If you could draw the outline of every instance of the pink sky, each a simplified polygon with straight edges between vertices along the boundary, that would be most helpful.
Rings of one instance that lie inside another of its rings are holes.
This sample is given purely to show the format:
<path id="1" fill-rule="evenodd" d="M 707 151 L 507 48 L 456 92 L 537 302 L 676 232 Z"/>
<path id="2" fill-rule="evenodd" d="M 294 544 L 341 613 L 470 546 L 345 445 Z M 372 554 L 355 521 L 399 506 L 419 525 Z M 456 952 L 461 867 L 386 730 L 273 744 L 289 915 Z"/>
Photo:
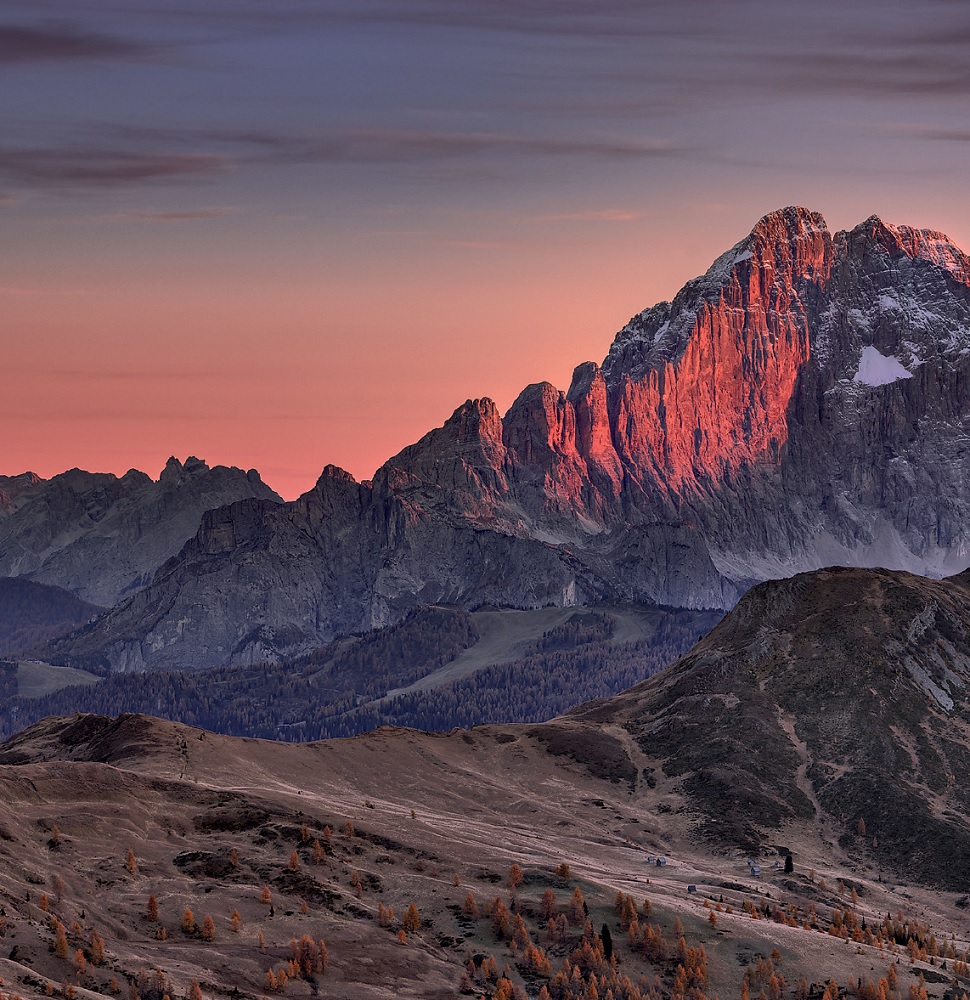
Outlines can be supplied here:
<path id="1" fill-rule="evenodd" d="M 56 4 L 11 2 L 0 25 L 0 110 L 9 126 L 0 145 L 0 416 L 0 475 L 32 470 L 45 477 L 74 466 L 121 473 L 134 466 L 156 476 L 170 454 L 257 469 L 286 498 L 308 489 L 330 461 L 365 479 L 390 455 L 442 421 L 466 398 L 488 395 L 504 410 L 527 383 L 547 379 L 565 390 L 575 364 L 604 357 L 613 335 L 631 315 L 678 290 L 773 209 L 796 203 L 824 213 L 834 231 L 877 213 L 888 221 L 938 228 L 970 248 L 970 207 L 965 196 L 970 119 L 966 50 L 970 13 L 955 3 L 801 6 L 763 3 L 715 4 L 565 4 L 554 18 L 543 4 L 417 2 L 304 5 L 283 0 L 269 23 L 256 2 L 194 18 L 190 7 L 88 5 L 66 25 Z"/>

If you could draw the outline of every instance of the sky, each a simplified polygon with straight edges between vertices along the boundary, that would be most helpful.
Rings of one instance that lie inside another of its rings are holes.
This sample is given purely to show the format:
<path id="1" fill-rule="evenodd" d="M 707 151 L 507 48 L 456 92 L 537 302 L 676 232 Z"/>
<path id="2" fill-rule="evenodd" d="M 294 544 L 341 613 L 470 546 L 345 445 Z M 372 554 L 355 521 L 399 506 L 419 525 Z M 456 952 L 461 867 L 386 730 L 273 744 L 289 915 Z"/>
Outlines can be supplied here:
<path id="1" fill-rule="evenodd" d="M 603 360 L 613 336 L 633 314 L 675 293 L 772 210 L 795 203 L 822 212 L 834 232 L 877 214 L 887 221 L 941 230 L 970 250 L 970 5 L 961 0 L 837 0 L 289 0 L 2 0 L 0 24 L 0 475 L 32 470 L 45 478 L 72 467 L 120 474 L 133 467 L 157 476 L 169 454 L 258 470 L 287 499 L 309 489 L 328 462 L 366 479 L 390 456 L 445 420 L 464 399 L 491 396 L 504 412 L 525 385 L 546 379 L 564 390 L 577 363 Z"/>

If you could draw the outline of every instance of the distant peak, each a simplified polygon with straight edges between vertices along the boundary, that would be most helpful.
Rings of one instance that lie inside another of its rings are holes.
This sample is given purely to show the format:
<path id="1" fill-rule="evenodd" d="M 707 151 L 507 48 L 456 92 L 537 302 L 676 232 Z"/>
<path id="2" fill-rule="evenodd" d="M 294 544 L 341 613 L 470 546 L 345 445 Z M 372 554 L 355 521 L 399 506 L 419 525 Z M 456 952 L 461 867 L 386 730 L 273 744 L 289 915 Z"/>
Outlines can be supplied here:
<path id="1" fill-rule="evenodd" d="M 594 380 L 598 378 L 602 379 L 602 374 L 599 366 L 590 360 L 575 367 L 573 373 L 570 385 L 566 395 L 568 400 L 572 401 L 588 392 Z"/>
<path id="2" fill-rule="evenodd" d="M 22 473 L 11 476 L 4 476 L 0 475 L 0 482 L 15 485 L 21 488 L 25 488 L 39 484 L 45 480 L 30 470 Z"/>
<path id="3" fill-rule="evenodd" d="M 333 464 L 327 464 L 322 471 L 318 479 L 318 485 L 327 480 L 333 480 L 355 484 L 356 480 L 353 475 L 340 467 Z"/>
<path id="4" fill-rule="evenodd" d="M 543 381 L 527 385 L 513 402 L 506 415 L 507 416 L 513 412 L 532 403 L 538 403 L 544 406 L 557 404 L 563 395 L 558 388 L 548 381 Z"/>
<path id="5" fill-rule="evenodd" d="M 488 420 L 492 419 L 498 415 L 497 406 L 488 396 L 467 400 L 457 408 L 447 422 L 465 422 L 470 417 Z"/>
<path id="6" fill-rule="evenodd" d="M 159 478 L 160 482 L 176 481 L 185 475 L 191 475 L 209 471 L 209 467 L 205 461 L 193 456 L 188 456 L 184 463 L 174 456 L 170 456 Z"/>
<path id="7" fill-rule="evenodd" d="M 874 214 L 845 235 L 850 243 L 863 242 L 882 246 L 891 253 L 903 253 L 913 259 L 926 260 L 949 272 L 961 283 L 970 285 L 970 258 L 943 232 L 887 223 Z"/>

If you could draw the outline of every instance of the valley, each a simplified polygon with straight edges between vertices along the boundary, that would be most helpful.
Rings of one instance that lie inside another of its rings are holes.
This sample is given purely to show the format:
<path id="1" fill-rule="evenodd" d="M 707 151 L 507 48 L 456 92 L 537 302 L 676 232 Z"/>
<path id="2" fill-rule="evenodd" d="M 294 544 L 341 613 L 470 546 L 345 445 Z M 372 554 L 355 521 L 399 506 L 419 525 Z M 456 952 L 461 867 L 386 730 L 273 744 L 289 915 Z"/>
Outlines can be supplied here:
<path id="1" fill-rule="evenodd" d="M 570 998 L 750 996 L 959 1000 L 970 988 L 966 910 L 970 902 L 970 837 L 962 783 L 970 728 L 970 605 L 967 574 L 939 582 L 887 570 L 831 569 L 758 586 L 685 656 L 631 689 L 537 724 L 473 726 L 435 734 L 388 726 L 347 739 L 297 744 L 223 735 L 142 714 L 49 717 L 0 744 L 0 932 L 5 940 L 0 970 L 6 995 L 260 996 Z"/>
<path id="2" fill-rule="evenodd" d="M 80 711 L 109 715 L 131 712 L 151 713 L 230 734 L 297 740 L 352 735 L 387 724 L 442 730 L 493 721 L 542 721 L 586 699 L 614 694 L 670 663 L 716 623 L 720 614 L 606 604 L 595 608 L 466 612 L 456 608 L 418 608 L 397 625 L 341 640 L 304 656 L 273 663 L 199 671 L 158 671 L 100 677 L 74 668 L 35 664 L 27 670 L 0 660 L 0 738 L 48 715 Z M 69 686 L 75 677 L 84 689 Z"/>

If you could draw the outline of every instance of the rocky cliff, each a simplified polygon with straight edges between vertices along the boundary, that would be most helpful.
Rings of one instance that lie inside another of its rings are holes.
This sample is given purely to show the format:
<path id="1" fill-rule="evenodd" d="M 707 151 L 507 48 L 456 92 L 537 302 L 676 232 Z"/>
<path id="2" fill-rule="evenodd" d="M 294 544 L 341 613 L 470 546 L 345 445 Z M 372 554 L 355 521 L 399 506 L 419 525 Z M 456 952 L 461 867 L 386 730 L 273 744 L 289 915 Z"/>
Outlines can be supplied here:
<path id="1" fill-rule="evenodd" d="M 157 481 L 133 469 L 121 477 L 73 469 L 45 481 L 30 473 L 14 477 L 0 477 L 0 576 L 20 577 L 69 590 L 86 601 L 109 607 L 148 583 L 158 566 L 177 552 L 198 530 L 203 513 L 246 497 L 282 501 L 254 472 L 220 466 L 212 467 L 192 456 L 183 463 L 171 457 Z"/>
<path id="2" fill-rule="evenodd" d="M 246 501 L 209 514 L 196 538 L 158 572 L 151 585 L 84 636 L 76 649 L 105 656 L 118 666 L 203 665 L 276 655 L 345 632 L 386 624 L 417 603 L 452 602 L 471 608 L 492 604 L 523 608 L 625 597 L 689 607 L 728 608 L 752 583 L 830 564 L 881 566 L 940 576 L 970 564 L 970 450 L 970 260 L 942 234 L 870 220 L 833 238 L 819 214 L 792 207 L 771 214 L 674 298 L 636 315 L 617 336 L 603 365 L 581 364 L 565 394 L 547 383 L 527 387 L 503 416 L 489 399 L 468 400 L 445 424 L 389 460 L 367 484 L 329 467 L 311 492 L 283 507 Z"/>

